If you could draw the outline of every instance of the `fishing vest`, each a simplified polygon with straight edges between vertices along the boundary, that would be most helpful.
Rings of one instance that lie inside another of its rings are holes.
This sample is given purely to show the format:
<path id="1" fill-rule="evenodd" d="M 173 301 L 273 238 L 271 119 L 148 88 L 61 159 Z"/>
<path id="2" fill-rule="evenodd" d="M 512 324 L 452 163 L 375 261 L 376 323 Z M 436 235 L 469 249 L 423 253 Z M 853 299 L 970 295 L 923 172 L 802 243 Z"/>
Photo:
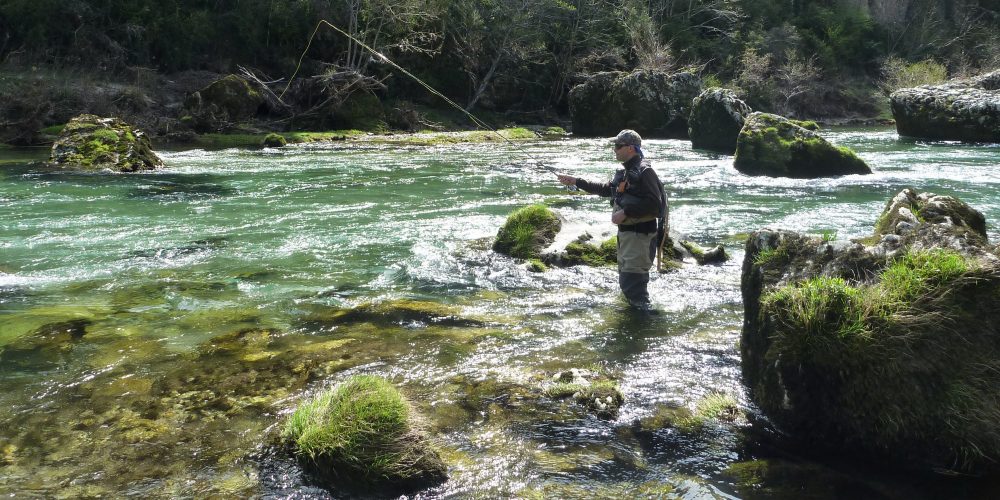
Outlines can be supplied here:
<path id="1" fill-rule="evenodd" d="M 611 182 L 612 186 L 615 186 L 615 191 L 611 199 L 611 204 L 614 211 L 620 211 L 628 197 L 637 197 L 639 193 L 644 171 L 651 167 L 649 162 L 642 159 L 636 169 L 628 169 L 624 168 L 617 170 Z M 657 185 L 655 189 L 659 190 L 661 196 L 659 214 L 640 217 L 628 217 L 619 225 L 633 225 L 665 218 L 667 208 L 665 190 L 657 175 Z"/>

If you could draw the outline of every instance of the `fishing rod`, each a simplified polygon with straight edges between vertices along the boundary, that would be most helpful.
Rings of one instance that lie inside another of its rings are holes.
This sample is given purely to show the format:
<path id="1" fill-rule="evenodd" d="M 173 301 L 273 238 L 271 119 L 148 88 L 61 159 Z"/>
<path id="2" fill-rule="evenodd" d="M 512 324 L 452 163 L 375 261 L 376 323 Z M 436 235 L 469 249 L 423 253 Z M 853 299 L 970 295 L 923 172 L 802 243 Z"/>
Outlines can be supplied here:
<path id="1" fill-rule="evenodd" d="M 350 34 L 344 31 L 326 20 L 320 20 L 313 32 L 305 49 L 301 55 L 296 68 L 289 80 L 287 85 L 278 97 L 279 101 L 288 90 L 292 82 L 301 68 L 304 58 L 320 28 L 325 25 L 348 38 L 373 54 L 381 61 L 388 64 L 405 75 L 411 78 L 432 94 L 438 96 L 447 103 L 460 111 L 465 115 L 478 127 L 491 131 L 531 160 L 536 162 L 531 165 L 537 168 L 541 168 L 555 175 L 559 175 L 558 171 L 553 167 L 539 160 L 527 151 L 492 127 L 481 120 L 446 96 L 381 53 Z"/>

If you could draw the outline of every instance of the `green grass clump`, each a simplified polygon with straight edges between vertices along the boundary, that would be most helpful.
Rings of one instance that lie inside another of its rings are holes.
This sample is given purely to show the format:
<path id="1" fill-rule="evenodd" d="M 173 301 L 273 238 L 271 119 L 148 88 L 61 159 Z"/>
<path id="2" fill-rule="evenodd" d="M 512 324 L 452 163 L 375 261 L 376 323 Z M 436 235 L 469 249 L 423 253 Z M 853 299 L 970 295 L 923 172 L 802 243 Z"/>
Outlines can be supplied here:
<path id="1" fill-rule="evenodd" d="M 119 139 L 118 134 L 114 130 L 108 129 L 98 129 L 93 132 L 91 136 L 96 140 L 100 141 L 106 144 L 112 144 L 116 143 Z"/>
<path id="2" fill-rule="evenodd" d="M 293 448 L 300 460 L 317 465 L 320 473 L 327 469 L 340 480 L 375 484 L 381 481 L 397 481 L 426 473 L 422 466 L 433 452 L 414 445 L 416 441 L 410 425 L 410 406 L 401 394 L 387 381 L 379 377 L 363 375 L 354 377 L 337 387 L 301 404 L 285 423 L 281 435 Z"/>
<path id="3" fill-rule="evenodd" d="M 531 272 L 540 273 L 547 272 L 548 268 L 541 260 L 537 259 L 530 259 L 528 263 L 528 270 Z"/>
<path id="4" fill-rule="evenodd" d="M 931 290 L 961 276 L 969 270 L 969 266 L 964 257 L 956 252 L 945 250 L 932 250 L 923 252 L 909 252 L 889 266 L 881 275 L 881 286 L 885 291 L 887 296 L 903 305 L 907 304 L 927 293 Z"/>
<path id="5" fill-rule="evenodd" d="M 542 249 L 554 240 L 556 234 L 561 227 L 561 223 L 555 213 L 542 204 L 535 204 L 520 209 L 511 214 L 504 225 L 499 231 L 493 249 L 497 252 L 524 259 L 538 258 Z"/>
<path id="6" fill-rule="evenodd" d="M 754 264 L 758 266 L 762 266 L 772 262 L 782 261 L 788 257 L 788 249 L 784 246 L 779 246 L 775 248 L 765 248 L 760 250 L 754 258 Z"/>

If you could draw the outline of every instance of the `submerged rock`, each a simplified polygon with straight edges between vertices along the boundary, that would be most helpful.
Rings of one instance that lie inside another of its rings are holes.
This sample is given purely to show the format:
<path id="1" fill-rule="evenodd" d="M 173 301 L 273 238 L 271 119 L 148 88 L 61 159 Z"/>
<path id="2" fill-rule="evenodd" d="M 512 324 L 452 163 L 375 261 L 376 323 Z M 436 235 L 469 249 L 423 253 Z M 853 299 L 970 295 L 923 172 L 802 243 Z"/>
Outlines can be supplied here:
<path id="1" fill-rule="evenodd" d="M 250 86 L 244 79 L 236 75 L 229 75 L 216 81 L 204 88 L 191 94 L 185 101 L 185 114 L 180 120 L 201 132 L 218 132 L 233 128 L 235 125 L 253 118 L 264 101 L 264 97 Z"/>
<path id="2" fill-rule="evenodd" d="M 117 118 L 104 118 L 85 114 L 76 117 L 66 124 L 51 150 L 50 163 L 57 166 L 68 169 L 91 171 L 109 170 L 117 172 L 132 172 L 155 169 L 163 166 L 162 160 L 153 152 L 149 138 L 142 132 Z"/>
<path id="3" fill-rule="evenodd" d="M 536 204 L 519 209 L 510 215 L 499 231 L 493 246 L 494 251 L 517 258 L 528 259 L 539 258 L 542 250 L 553 242 L 562 225 L 561 221 L 558 216 L 544 205 Z"/>
<path id="4" fill-rule="evenodd" d="M 332 308 L 318 310 L 306 318 L 306 323 L 314 326 L 335 325 L 354 323 L 372 323 L 386 325 L 411 324 L 415 323 L 448 326 L 482 326 L 482 321 L 460 317 L 461 310 L 457 307 L 436 302 L 402 299 L 394 299 L 385 301 L 366 303 L 348 309 Z"/>
<path id="5" fill-rule="evenodd" d="M 747 117 L 752 112 L 748 105 L 738 98 L 733 90 L 720 88 L 711 88 L 706 90 L 693 100 L 691 110 L 688 133 L 694 148 L 705 149 L 725 154 L 733 154 L 736 149 L 737 139 Z"/>
<path id="6" fill-rule="evenodd" d="M 337 387 L 301 404 L 285 423 L 282 435 L 301 463 L 317 481 L 330 488 L 385 492 L 395 494 L 415 491 L 445 481 L 448 474 L 444 462 L 414 423 L 411 405 L 390 383 L 379 377 L 360 375 L 351 378 Z"/>
<path id="7" fill-rule="evenodd" d="M 553 399 L 564 399 L 571 398 L 578 403 L 600 418 L 609 419 L 616 417 L 620 408 L 624 402 L 624 396 L 616 383 L 605 376 L 588 370 L 575 368 L 555 374 L 552 378 L 552 384 L 546 387 L 545 394 Z"/>
<path id="8" fill-rule="evenodd" d="M 739 135 L 733 166 L 739 171 L 749 175 L 763 175 L 775 177 L 810 178 L 855 174 L 871 174 L 871 168 L 848 148 L 834 146 L 813 131 L 808 130 L 785 118 L 777 115 L 755 112 L 748 117 Z"/>
<path id="9" fill-rule="evenodd" d="M 673 74 L 650 70 L 638 70 L 631 73 L 619 72 L 609 72 L 597 73 L 584 83 L 573 88 L 569 94 L 569 103 L 573 126 L 573 134 L 581 136 L 605 136 L 614 135 L 626 128 L 637 130 L 647 137 L 687 138 L 689 117 L 692 100 L 701 92 L 701 81 L 697 75 L 685 72 Z"/>
<path id="10" fill-rule="evenodd" d="M 954 140 L 972 142 L 1000 142 L 1000 70 L 977 77 L 950 81 L 941 85 L 929 85 L 897 90 L 890 95 L 892 113 L 895 119 L 898 133 L 904 136 L 941 140 Z"/>
<path id="11" fill-rule="evenodd" d="M 1000 260 L 985 238 L 981 214 L 954 198 L 905 190 L 891 200 L 879 220 L 874 237 L 862 241 L 833 243 L 789 232 L 768 230 L 755 231 L 747 241 L 741 288 L 746 309 L 741 344 L 743 376 L 751 397 L 776 426 L 809 445 L 874 456 L 908 468 L 956 470 L 967 473 L 997 472 L 1000 455 L 1000 400 L 995 389 L 1000 383 L 1000 344 L 995 327 L 1000 321 L 996 298 L 1000 292 Z"/>

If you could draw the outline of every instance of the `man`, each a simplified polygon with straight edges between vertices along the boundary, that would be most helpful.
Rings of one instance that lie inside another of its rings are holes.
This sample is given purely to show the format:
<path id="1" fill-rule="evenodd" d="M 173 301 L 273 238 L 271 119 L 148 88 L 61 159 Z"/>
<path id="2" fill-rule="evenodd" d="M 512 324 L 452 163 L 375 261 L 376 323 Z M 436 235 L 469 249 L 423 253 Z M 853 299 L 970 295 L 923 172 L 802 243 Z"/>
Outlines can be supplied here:
<path id="1" fill-rule="evenodd" d="M 625 167 L 617 172 L 609 183 L 594 183 L 568 175 L 558 174 L 559 181 L 564 185 L 577 187 L 587 192 L 611 198 L 612 213 L 611 222 L 618 225 L 618 242 L 617 255 L 620 287 L 631 307 L 642 310 L 650 310 L 650 302 L 647 287 L 649 279 L 649 270 L 652 266 L 659 244 L 657 219 L 663 219 L 666 209 L 665 194 L 660 180 L 648 161 L 644 160 L 641 148 L 641 137 L 636 131 L 626 129 L 621 131 L 615 139 L 613 145 L 616 158 Z"/>

